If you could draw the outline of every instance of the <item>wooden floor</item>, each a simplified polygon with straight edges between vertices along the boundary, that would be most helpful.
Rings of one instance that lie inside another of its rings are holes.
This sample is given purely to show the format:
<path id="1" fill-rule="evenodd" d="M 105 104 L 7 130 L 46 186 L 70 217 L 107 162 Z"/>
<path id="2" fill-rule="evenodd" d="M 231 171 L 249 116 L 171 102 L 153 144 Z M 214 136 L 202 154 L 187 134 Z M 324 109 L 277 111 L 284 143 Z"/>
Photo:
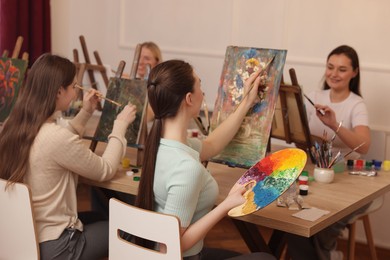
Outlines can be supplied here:
<path id="1" fill-rule="evenodd" d="M 246 245 L 241 238 L 239 233 L 229 218 L 227 217 L 218 223 L 208 234 L 205 240 L 205 245 L 209 247 L 223 248 L 235 251 L 242 253 L 250 253 Z M 78 207 L 80 211 L 90 210 L 89 197 L 89 191 L 88 187 L 84 185 L 80 185 L 78 190 L 78 194 L 79 202 Z M 371 260 L 370 252 L 368 248 L 365 244 L 357 243 L 356 246 L 355 260 Z M 377 247 L 377 255 L 379 260 L 385 260 L 390 259 L 390 250 L 382 249 Z M 341 250 L 344 254 L 344 259 L 346 259 L 347 253 L 347 245 L 345 240 L 340 239 L 338 242 L 338 250 Z M 272 230 L 263 227 L 259 227 L 259 230 L 267 242 L 271 234 Z"/>

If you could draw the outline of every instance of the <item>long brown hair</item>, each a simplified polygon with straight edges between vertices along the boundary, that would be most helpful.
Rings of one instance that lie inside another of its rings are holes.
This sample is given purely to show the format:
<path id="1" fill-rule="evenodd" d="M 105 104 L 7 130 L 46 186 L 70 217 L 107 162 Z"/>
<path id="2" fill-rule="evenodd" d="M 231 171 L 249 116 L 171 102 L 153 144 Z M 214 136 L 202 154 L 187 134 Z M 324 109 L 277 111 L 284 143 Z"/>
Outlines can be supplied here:
<path id="1" fill-rule="evenodd" d="M 0 178 L 8 180 L 7 186 L 16 182 L 22 182 L 29 168 L 30 151 L 33 143 L 41 127 L 50 116 L 55 112 L 57 95 L 58 92 L 61 87 L 65 88 L 73 82 L 76 72 L 75 65 L 67 59 L 55 55 L 47 54 L 42 54 L 32 66 L 28 74 L 25 86 L 21 90 L 13 109 L 8 118 L 0 135 Z"/>
<path id="2" fill-rule="evenodd" d="M 153 186 L 157 153 L 160 142 L 162 131 L 162 125 L 165 118 L 175 117 L 186 94 L 193 91 L 193 87 L 195 83 L 192 66 L 186 62 L 179 60 L 170 60 L 159 64 L 151 70 L 147 85 L 148 93 L 148 99 L 155 116 L 154 122 L 146 141 L 142 172 L 138 193 L 135 206 L 149 210 L 154 210 L 154 199 Z"/>
<path id="3" fill-rule="evenodd" d="M 359 60 L 357 52 L 351 47 L 347 45 L 341 45 L 330 52 L 327 58 L 327 62 L 331 56 L 334 55 L 338 55 L 343 54 L 348 57 L 351 61 L 351 63 L 353 70 L 357 72 L 356 76 L 350 80 L 349 85 L 349 90 L 358 95 L 361 96 L 360 85 L 360 71 Z M 327 80 L 324 80 L 323 89 L 325 90 L 330 88 L 326 81 Z"/>

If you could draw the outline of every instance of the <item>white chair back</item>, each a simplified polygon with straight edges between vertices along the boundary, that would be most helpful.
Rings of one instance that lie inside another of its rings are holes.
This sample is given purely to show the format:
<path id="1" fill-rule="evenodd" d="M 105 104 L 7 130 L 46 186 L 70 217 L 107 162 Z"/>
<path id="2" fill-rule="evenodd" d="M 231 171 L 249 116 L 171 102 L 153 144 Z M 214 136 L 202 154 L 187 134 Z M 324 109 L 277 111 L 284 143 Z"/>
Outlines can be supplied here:
<path id="1" fill-rule="evenodd" d="M 7 180 L 0 179 L 0 205 L 1 209 L 0 218 L 0 260 L 16 260 L 39 259 L 39 249 L 32 207 L 30 190 L 27 185 L 20 183 L 16 183 L 5 190 Z"/>
<path id="2" fill-rule="evenodd" d="M 164 260 L 162 259 L 170 260 L 181 259 L 180 236 L 180 223 L 178 218 L 174 216 L 159 213 L 142 209 L 126 204 L 116 199 L 112 198 L 109 203 L 109 260 L 126 259 L 133 259 Z M 166 253 L 159 252 L 155 250 L 145 248 L 123 239 L 119 235 L 120 230 L 132 235 L 165 244 L 166 246 Z"/>

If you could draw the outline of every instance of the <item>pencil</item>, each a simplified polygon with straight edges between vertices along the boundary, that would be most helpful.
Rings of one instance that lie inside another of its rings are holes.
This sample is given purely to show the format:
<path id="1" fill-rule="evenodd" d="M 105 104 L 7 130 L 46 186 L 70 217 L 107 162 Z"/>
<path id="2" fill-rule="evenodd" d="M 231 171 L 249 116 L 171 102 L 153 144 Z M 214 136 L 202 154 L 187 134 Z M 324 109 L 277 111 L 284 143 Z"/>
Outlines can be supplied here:
<path id="1" fill-rule="evenodd" d="M 110 102 L 115 105 L 120 107 L 121 106 L 123 105 L 115 101 L 105 97 L 101 94 L 100 93 L 96 93 L 96 97 L 97 96 L 103 99 L 108 101 L 109 102 Z M 75 84 L 76 87 L 82 90 L 88 91 L 87 90 L 87 89 L 82 86 L 78 84 Z"/>
<path id="2" fill-rule="evenodd" d="M 303 94 L 306 99 L 313 105 L 314 108 L 315 106 L 315 105 L 313 101 L 307 96 L 304 94 Z M 325 112 L 321 109 L 317 109 L 324 117 L 325 113 Z"/>

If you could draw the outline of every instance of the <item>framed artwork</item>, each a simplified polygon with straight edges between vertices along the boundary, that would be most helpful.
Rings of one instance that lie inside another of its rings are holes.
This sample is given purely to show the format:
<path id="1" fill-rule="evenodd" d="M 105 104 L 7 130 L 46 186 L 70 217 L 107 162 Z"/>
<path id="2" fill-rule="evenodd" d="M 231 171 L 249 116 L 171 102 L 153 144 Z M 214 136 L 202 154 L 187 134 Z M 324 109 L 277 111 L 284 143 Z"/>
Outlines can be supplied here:
<path id="1" fill-rule="evenodd" d="M 249 168 L 265 156 L 267 146 L 270 134 L 271 127 L 281 79 L 286 58 L 287 50 L 266 49 L 246 47 L 228 46 L 226 52 L 216 99 L 214 109 L 212 114 L 210 130 L 212 131 L 226 119 L 229 115 L 233 113 L 244 97 L 244 82 L 252 73 L 260 69 L 264 70 L 260 75 L 259 98 L 259 102 L 253 106 L 244 119 L 242 124 L 239 130 L 233 139 L 220 154 L 213 158 L 212 161 L 221 163 L 236 167 Z"/>
<path id="2" fill-rule="evenodd" d="M 20 89 L 23 84 L 25 73 L 27 69 L 28 62 L 27 60 L 7 58 L 1 57 L 0 60 L 0 122 L 4 122 L 10 113 L 15 103 Z"/>
<path id="3" fill-rule="evenodd" d="M 146 81 L 138 79 L 125 79 L 112 77 L 109 82 L 106 97 L 123 105 L 118 107 L 110 102 L 105 101 L 99 123 L 96 130 L 94 139 L 98 141 L 107 141 L 108 136 L 112 131 L 113 124 L 117 115 L 123 108 L 126 105 L 130 102 L 137 107 L 136 119 L 129 126 L 125 136 L 129 146 L 137 147 L 138 146 L 143 117 L 146 109 Z"/>

